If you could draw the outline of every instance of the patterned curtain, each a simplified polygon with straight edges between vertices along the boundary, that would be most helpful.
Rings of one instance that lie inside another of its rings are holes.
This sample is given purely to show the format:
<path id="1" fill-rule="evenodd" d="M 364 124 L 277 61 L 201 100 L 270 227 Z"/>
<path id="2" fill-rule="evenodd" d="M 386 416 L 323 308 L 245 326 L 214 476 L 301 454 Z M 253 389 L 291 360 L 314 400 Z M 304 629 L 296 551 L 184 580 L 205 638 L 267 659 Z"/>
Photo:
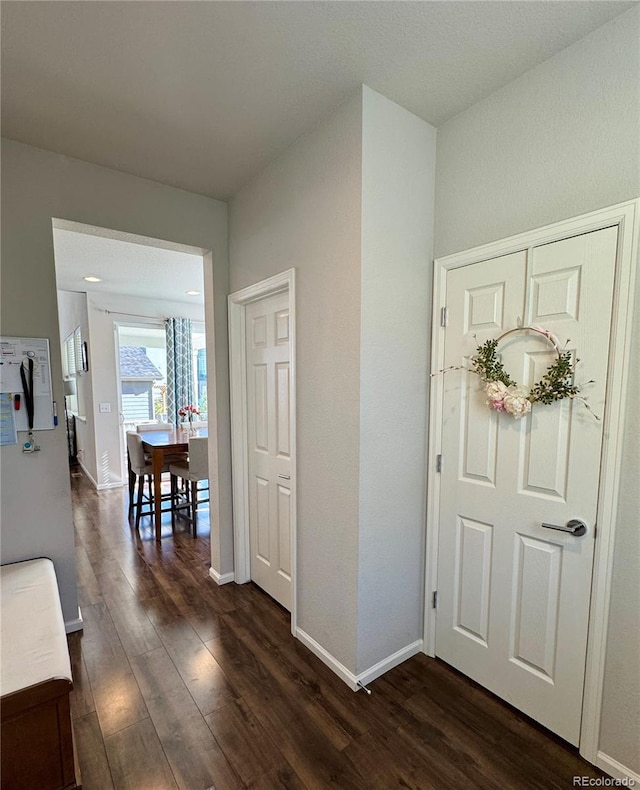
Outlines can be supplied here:
<path id="1" fill-rule="evenodd" d="M 168 420 L 176 425 L 180 425 L 181 419 L 178 414 L 178 409 L 190 404 L 196 405 L 194 400 L 193 373 L 192 320 L 182 318 L 169 318 L 165 320 L 167 364 L 167 404 Z"/>

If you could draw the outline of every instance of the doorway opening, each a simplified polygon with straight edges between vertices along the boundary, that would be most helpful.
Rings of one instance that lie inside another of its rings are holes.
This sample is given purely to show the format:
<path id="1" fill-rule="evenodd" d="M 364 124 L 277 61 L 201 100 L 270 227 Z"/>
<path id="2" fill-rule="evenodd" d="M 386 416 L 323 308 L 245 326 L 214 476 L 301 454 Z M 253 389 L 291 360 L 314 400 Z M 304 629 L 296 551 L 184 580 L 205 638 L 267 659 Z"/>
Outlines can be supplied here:
<path id="1" fill-rule="evenodd" d="M 75 396 L 68 402 L 79 409 L 75 415 L 77 456 L 83 471 L 97 489 L 121 486 L 127 483 L 127 468 L 123 426 L 149 422 L 166 413 L 162 387 L 167 376 L 163 347 L 164 322 L 169 318 L 190 321 L 195 327 L 193 334 L 200 357 L 194 364 L 200 375 L 189 391 L 202 394 L 206 404 L 206 310 L 212 310 L 212 298 L 208 307 L 204 294 L 205 251 L 180 245 L 55 219 L 53 229 L 61 343 L 70 335 L 85 352 L 86 361 L 76 353 Z M 120 326 L 129 328 L 129 348 L 146 350 L 131 352 L 124 382 L 120 377 Z M 177 418 L 167 415 L 167 421 L 175 422 Z"/>

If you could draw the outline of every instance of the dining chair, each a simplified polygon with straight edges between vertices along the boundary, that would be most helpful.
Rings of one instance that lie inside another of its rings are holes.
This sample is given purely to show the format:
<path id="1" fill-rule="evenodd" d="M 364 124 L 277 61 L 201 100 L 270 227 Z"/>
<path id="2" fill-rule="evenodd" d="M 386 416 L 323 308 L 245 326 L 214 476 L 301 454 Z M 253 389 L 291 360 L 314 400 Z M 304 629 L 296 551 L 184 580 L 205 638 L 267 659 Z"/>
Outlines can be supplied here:
<path id="1" fill-rule="evenodd" d="M 140 519 L 142 515 L 151 515 L 151 508 L 153 501 L 153 467 L 143 450 L 141 437 L 138 433 L 129 431 L 127 435 L 127 446 L 129 481 L 129 516 L 135 509 L 135 528 L 139 528 Z M 149 510 L 143 512 L 143 505 L 145 501 L 149 503 Z M 148 495 L 144 493 L 145 477 L 147 481 Z M 134 502 L 136 483 L 137 485 L 137 497 Z"/>
<path id="2" fill-rule="evenodd" d="M 175 527 L 175 515 L 180 515 L 183 510 L 187 511 L 187 518 L 192 526 L 193 538 L 197 537 L 197 511 L 199 505 L 209 502 L 208 492 L 209 488 L 208 479 L 209 474 L 208 465 L 208 439 L 204 437 L 192 437 L 189 442 L 189 457 L 188 462 L 172 463 L 169 467 L 171 479 L 172 523 Z M 180 502 L 180 497 L 178 493 L 178 477 L 187 482 L 185 502 Z M 204 488 L 199 488 L 197 484 L 206 480 L 208 485 Z M 206 498 L 199 498 L 199 493 L 207 492 Z"/>
<path id="3" fill-rule="evenodd" d="M 135 510 L 135 526 L 138 530 L 141 516 L 154 515 L 153 506 L 154 502 L 153 495 L 153 467 L 149 458 L 145 455 L 142 445 L 142 438 L 137 432 L 129 431 L 127 435 L 127 444 L 129 487 L 129 516 Z M 163 466 L 163 472 L 169 472 L 169 462 Z M 148 493 L 144 494 L 145 478 L 146 478 Z M 136 483 L 138 487 L 136 498 Z M 166 507 L 165 512 L 170 509 Z M 144 508 L 147 503 L 148 508 Z"/>

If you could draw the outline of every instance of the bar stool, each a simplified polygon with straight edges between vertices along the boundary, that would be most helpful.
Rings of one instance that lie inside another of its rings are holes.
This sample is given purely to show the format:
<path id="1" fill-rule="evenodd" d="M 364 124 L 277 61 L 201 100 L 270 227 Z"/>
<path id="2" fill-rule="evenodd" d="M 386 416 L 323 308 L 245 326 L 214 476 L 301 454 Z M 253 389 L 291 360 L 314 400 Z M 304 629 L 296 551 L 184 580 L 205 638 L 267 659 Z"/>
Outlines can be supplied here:
<path id="1" fill-rule="evenodd" d="M 129 516 L 135 509 L 135 526 L 138 530 L 141 516 L 153 515 L 153 467 L 151 461 L 145 455 L 142 445 L 142 437 L 136 432 L 127 432 L 127 447 L 129 482 Z M 147 478 L 148 494 L 144 493 L 145 478 Z M 137 496 L 134 504 L 136 482 L 138 487 Z M 167 463 L 162 471 L 170 471 Z M 148 504 L 148 509 L 144 508 L 144 503 Z M 170 509 L 166 507 L 165 512 Z"/>
<path id="2" fill-rule="evenodd" d="M 197 511 L 199 504 L 209 503 L 209 496 L 199 499 L 198 494 L 209 490 L 208 481 L 208 439 L 204 437 L 192 437 L 189 441 L 189 458 L 188 462 L 171 463 L 169 467 L 171 478 L 172 526 L 175 526 L 175 517 L 183 510 L 187 510 L 188 515 L 186 517 L 192 524 L 193 538 L 197 537 Z M 185 501 L 181 503 L 178 493 L 177 481 L 178 477 L 187 482 Z M 198 483 L 207 480 L 206 488 L 198 489 Z"/>

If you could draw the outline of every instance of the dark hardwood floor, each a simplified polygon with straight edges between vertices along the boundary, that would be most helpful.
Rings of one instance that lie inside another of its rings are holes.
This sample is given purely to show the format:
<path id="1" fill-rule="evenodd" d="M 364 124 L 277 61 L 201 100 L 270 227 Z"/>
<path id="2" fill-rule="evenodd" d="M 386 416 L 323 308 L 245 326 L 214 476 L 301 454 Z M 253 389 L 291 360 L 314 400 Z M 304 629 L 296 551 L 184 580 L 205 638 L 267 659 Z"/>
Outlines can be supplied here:
<path id="1" fill-rule="evenodd" d="M 82 478 L 72 478 L 80 603 L 85 624 L 84 632 L 69 636 L 74 678 L 72 713 L 84 790 L 236 789 L 341 788 L 345 790 L 403 788 L 446 790 L 461 788 L 571 788 L 573 776 L 601 776 L 573 750 L 444 664 L 421 655 L 413 658 L 371 684 L 372 696 L 353 692 L 290 634 L 288 614 L 253 584 L 217 586 L 207 575 L 210 562 L 207 517 L 202 519 L 196 541 L 180 523 L 173 534 L 168 517 L 161 544 L 154 543 L 150 519 L 144 519 L 138 535 L 127 520 L 125 489 L 97 492 Z"/>

